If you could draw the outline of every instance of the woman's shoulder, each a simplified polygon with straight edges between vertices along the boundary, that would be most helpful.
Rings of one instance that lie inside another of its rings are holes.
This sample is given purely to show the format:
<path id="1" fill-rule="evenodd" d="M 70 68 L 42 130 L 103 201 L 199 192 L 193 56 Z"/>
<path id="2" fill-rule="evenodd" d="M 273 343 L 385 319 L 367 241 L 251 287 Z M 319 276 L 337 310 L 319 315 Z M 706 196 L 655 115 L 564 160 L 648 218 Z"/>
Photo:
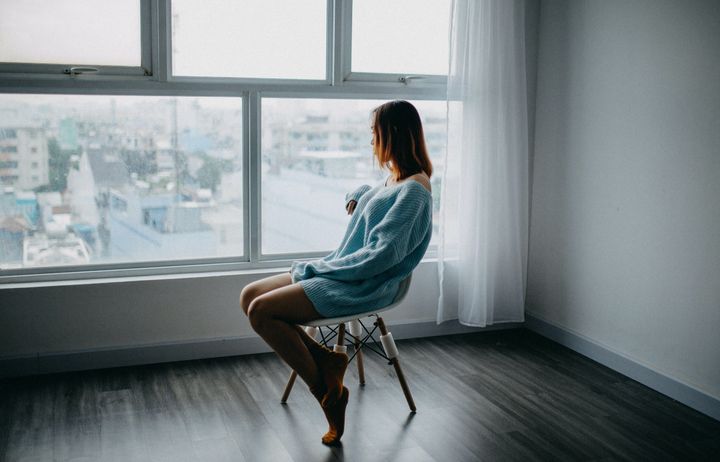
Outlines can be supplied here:
<path id="1" fill-rule="evenodd" d="M 402 182 L 398 183 L 399 189 L 411 190 L 415 191 L 416 190 L 422 194 L 423 191 L 432 196 L 432 191 L 429 177 L 424 173 L 419 173 L 406 178 Z"/>

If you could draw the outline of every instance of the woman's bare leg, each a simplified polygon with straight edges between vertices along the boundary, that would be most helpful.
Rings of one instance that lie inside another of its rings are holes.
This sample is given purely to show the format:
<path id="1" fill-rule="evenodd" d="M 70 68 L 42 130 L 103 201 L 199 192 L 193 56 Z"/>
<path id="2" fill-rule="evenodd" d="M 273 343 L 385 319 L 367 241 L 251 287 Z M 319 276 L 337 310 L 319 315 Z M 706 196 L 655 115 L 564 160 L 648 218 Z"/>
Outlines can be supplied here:
<path id="1" fill-rule="evenodd" d="M 309 351 L 321 373 L 326 386 L 326 394 L 320 402 L 325 405 L 331 404 L 340 398 L 342 393 L 343 377 L 347 366 L 348 358 L 346 354 L 335 353 L 310 337 L 300 325 L 292 325 L 301 340 Z M 258 297 L 279 288 L 291 285 L 292 281 L 289 273 L 283 273 L 265 278 L 247 285 L 243 290 L 240 297 L 240 304 L 243 310 L 247 314 L 251 303 Z"/>
<path id="2" fill-rule="evenodd" d="M 250 304 L 255 298 L 272 290 L 292 284 L 292 280 L 289 273 L 280 274 L 268 277 L 262 279 L 251 283 L 244 287 L 240 296 L 240 305 L 246 315 L 247 315 Z"/>
<path id="3" fill-rule="evenodd" d="M 255 297 L 249 304 L 247 312 L 252 327 L 276 352 L 289 366 L 293 368 L 308 385 L 311 391 L 322 404 L 326 391 L 326 384 L 318 364 L 308 348 L 308 341 L 318 344 L 308 337 L 298 326 L 321 317 L 305 294 L 303 289 L 298 283 L 278 287 Z M 344 431 L 344 414 L 348 399 L 348 390 L 340 384 L 340 390 L 337 398 L 332 403 L 322 406 L 330 427 L 329 431 L 323 436 L 323 443 L 332 444 L 338 442 Z M 265 288 L 273 284 L 280 285 L 283 281 L 281 275 L 277 279 L 267 282 Z M 345 366 L 347 361 L 345 356 Z"/>
<path id="4" fill-rule="evenodd" d="M 261 295 L 254 297 L 248 307 L 247 314 L 252 327 L 301 378 L 312 388 L 318 388 L 320 376 L 317 365 L 297 331 L 295 325 L 302 324 L 321 317 L 317 312 L 299 284 L 292 284 L 273 289 Z M 268 283 L 269 284 L 283 282 L 275 280 Z"/>

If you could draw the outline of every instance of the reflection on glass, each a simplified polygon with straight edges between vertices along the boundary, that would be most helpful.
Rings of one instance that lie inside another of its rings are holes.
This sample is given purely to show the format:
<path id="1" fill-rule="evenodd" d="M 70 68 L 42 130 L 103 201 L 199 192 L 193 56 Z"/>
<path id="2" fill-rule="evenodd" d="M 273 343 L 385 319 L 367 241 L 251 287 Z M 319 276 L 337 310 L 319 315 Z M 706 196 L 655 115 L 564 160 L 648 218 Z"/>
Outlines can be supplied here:
<path id="1" fill-rule="evenodd" d="M 325 79 L 326 70 L 326 0 L 206 0 L 201 2 L 194 0 L 172 0 L 172 10 L 173 74 L 182 76 L 236 77 L 245 78 Z"/>
<path id="2" fill-rule="evenodd" d="M 372 155 L 370 120 L 371 111 L 385 101 L 374 100 L 283 99 L 264 98 L 262 105 L 262 253 L 267 254 L 279 254 L 331 250 L 340 242 L 349 219 L 344 208 L 344 194 L 363 184 L 377 185 L 382 183 L 387 174 L 379 169 Z M 432 179 L 433 193 L 437 212 L 445 144 L 446 118 L 445 102 L 437 101 L 413 101 L 421 116 L 429 152 L 435 169 Z"/>
<path id="3" fill-rule="evenodd" d="M 242 99 L 236 98 L 97 96 L 0 95 L 0 269 L 12 268 L 171 260 L 242 255 L 243 250 L 242 217 L 242 136 L 241 129 Z"/>
<path id="4" fill-rule="evenodd" d="M 406 75 L 411 74 L 427 74 L 446 75 L 448 71 L 449 26 L 451 0 L 354 0 L 352 18 L 352 72 L 390 73 Z"/>

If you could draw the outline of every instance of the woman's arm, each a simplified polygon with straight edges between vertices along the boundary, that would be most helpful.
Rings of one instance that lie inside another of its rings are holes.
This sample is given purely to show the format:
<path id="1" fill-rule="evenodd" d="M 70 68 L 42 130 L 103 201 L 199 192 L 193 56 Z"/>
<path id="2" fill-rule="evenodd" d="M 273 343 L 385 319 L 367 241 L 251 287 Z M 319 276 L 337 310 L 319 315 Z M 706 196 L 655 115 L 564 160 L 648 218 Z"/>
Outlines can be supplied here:
<path id="1" fill-rule="evenodd" d="M 370 185 L 362 185 L 353 191 L 349 193 L 347 193 L 345 197 L 346 209 L 348 213 L 352 213 L 352 210 L 348 210 L 348 207 L 351 201 L 357 203 L 363 195 L 367 192 L 372 189 Z M 354 205 L 353 208 L 354 211 Z"/>

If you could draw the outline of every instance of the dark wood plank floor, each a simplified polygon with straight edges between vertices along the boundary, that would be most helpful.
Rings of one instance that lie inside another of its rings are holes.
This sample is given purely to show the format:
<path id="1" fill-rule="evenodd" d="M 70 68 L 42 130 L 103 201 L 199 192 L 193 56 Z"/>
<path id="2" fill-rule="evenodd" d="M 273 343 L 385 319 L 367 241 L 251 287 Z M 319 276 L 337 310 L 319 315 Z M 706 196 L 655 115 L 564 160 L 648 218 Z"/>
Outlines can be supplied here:
<path id="1" fill-rule="evenodd" d="M 367 385 L 359 388 L 355 369 L 345 378 L 351 392 L 343 447 L 327 448 L 319 442 L 325 428 L 324 417 L 304 385 L 299 380 L 286 406 L 279 403 L 288 370 L 274 354 L 269 354 L 52 375 L 0 382 L 0 459 L 10 461 L 334 461 L 512 461 L 720 460 L 720 423 L 571 351 L 523 329 L 398 342 L 402 360 L 419 412 L 410 414 L 391 367 L 377 357 L 366 360 Z"/>

